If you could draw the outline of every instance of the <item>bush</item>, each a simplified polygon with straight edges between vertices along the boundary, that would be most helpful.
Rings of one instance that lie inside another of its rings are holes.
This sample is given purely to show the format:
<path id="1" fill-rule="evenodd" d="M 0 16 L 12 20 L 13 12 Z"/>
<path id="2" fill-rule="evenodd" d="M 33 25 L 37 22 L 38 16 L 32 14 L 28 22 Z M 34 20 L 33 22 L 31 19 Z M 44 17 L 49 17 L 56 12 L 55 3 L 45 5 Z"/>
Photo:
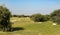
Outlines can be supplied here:
<path id="1" fill-rule="evenodd" d="M 60 24 L 60 10 L 54 10 L 56 11 L 52 12 L 50 16 L 51 16 L 51 19 L 52 21 L 58 23 L 56 24 Z"/>
<path id="2" fill-rule="evenodd" d="M 49 19 L 48 15 L 44 15 L 38 14 L 33 14 L 31 17 L 32 20 L 36 22 L 43 22 L 49 20 Z"/>
<path id="3" fill-rule="evenodd" d="M 10 31 L 11 29 L 10 17 L 11 13 L 10 12 L 6 7 L 0 6 L 0 30 L 6 31 Z"/>

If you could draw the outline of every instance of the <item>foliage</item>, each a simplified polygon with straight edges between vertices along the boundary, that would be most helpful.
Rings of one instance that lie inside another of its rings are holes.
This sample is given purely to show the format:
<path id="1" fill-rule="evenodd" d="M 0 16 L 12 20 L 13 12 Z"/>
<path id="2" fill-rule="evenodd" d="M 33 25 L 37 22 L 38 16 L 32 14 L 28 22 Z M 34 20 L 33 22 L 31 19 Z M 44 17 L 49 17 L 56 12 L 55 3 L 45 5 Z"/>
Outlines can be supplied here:
<path id="1" fill-rule="evenodd" d="M 11 28 L 10 17 L 11 13 L 10 12 L 6 7 L 0 6 L 0 29 L 4 31 L 9 31 Z"/>
<path id="2" fill-rule="evenodd" d="M 31 17 L 32 20 L 36 22 L 36 21 L 39 22 L 43 22 L 49 20 L 49 19 L 48 15 L 44 15 L 38 14 L 33 14 Z"/>
<path id="3" fill-rule="evenodd" d="M 54 10 L 56 11 L 52 12 L 50 16 L 51 16 L 51 19 L 52 21 L 57 23 L 60 24 L 60 10 Z"/>
<path id="4" fill-rule="evenodd" d="M 12 17 L 31 17 L 28 15 L 12 15 Z"/>

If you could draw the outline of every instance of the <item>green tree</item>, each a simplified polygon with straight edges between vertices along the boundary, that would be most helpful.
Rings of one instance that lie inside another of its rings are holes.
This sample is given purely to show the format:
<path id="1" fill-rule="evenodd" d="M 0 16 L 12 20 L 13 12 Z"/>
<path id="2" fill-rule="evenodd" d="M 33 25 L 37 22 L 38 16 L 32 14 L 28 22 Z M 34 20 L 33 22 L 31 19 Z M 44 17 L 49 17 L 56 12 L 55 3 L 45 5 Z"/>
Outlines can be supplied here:
<path id="1" fill-rule="evenodd" d="M 11 14 L 9 10 L 10 9 L 5 8 L 7 7 L 1 6 L 0 7 L 0 29 L 4 31 L 10 31 L 11 30 L 11 26 L 10 19 Z"/>
<path id="2" fill-rule="evenodd" d="M 35 14 L 34 13 L 31 17 L 32 20 L 36 22 L 43 22 L 49 20 L 49 16 L 47 15 Z"/>
<path id="3" fill-rule="evenodd" d="M 52 21 L 57 23 L 60 24 L 60 9 L 58 10 L 54 10 L 56 11 L 52 12 L 50 16 L 51 16 L 51 19 Z"/>

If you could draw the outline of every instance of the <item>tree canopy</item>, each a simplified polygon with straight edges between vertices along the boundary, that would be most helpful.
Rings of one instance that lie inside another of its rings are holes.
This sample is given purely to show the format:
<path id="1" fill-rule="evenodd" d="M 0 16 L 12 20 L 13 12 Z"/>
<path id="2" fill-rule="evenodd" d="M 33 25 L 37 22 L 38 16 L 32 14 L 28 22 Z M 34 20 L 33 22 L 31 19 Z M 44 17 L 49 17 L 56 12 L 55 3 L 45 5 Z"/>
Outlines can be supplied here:
<path id="1" fill-rule="evenodd" d="M 0 29 L 4 30 L 2 31 L 7 31 L 11 29 L 10 18 L 11 13 L 10 13 L 9 9 L 5 8 L 7 7 L 1 6 L 0 7 Z"/>
<path id="2" fill-rule="evenodd" d="M 33 14 L 31 17 L 32 20 L 36 22 L 43 22 L 49 20 L 49 16 L 47 15 L 37 14 Z"/>
<path id="3" fill-rule="evenodd" d="M 57 23 L 60 24 L 60 9 L 58 10 L 56 10 L 52 12 L 50 16 L 51 16 L 52 21 Z"/>

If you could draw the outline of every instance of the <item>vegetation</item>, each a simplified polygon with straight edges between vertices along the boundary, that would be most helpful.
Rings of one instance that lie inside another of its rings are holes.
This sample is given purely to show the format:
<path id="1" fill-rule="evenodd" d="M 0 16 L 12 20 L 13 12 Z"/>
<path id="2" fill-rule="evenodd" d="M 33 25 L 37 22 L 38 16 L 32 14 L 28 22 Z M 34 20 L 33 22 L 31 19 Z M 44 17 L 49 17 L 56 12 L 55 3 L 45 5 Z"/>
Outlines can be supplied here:
<path id="1" fill-rule="evenodd" d="M 11 28 L 10 17 L 11 13 L 10 12 L 6 7 L 0 6 L 0 30 L 7 31 L 9 31 Z"/>
<path id="2" fill-rule="evenodd" d="M 50 16 L 51 16 L 52 21 L 57 23 L 60 24 L 60 10 L 54 10 L 56 11 L 52 12 Z"/>
<path id="3" fill-rule="evenodd" d="M 12 17 L 31 17 L 28 15 L 12 15 Z"/>
<path id="4" fill-rule="evenodd" d="M 32 20 L 36 22 L 41 22 L 48 21 L 49 20 L 49 16 L 47 15 L 35 14 L 34 13 L 31 17 Z"/>
<path id="5" fill-rule="evenodd" d="M 60 25 L 54 25 L 56 26 L 52 25 L 54 23 L 52 21 L 42 22 L 43 23 L 37 22 L 32 22 L 34 21 L 30 20 L 29 16 L 28 18 L 25 17 L 21 18 L 23 17 L 19 18 L 17 17 L 13 17 L 12 16 L 11 21 L 13 20 L 17 20 L 18 21 L 14 21 L 12 24 L 13 29 L 14 27 L 14 31 L 12 32 L 0 32 L 0 35 L 60 35 Z"/>
<path id="6" fill-rule="evenodd" d="M 42 14 L 33 14 L 34 15 L 28 16 L 28 15 L 12 15 L 12 17 L 11 17 L 11 14 L 10 12 L 9 9 L 7 9 L 6 7 L 3 6 L 0 6 L 0 30 L 3 30 L 3 31 L 11 31 L 11 29 L 12 29 L 12 32 L 3 32 L 2 33 L 0 32 L 0 35 L 60 35 L 60 25 L 53 25 L 53 22 L 55 22 L 57 23 L 60 24 L 60 10 L 56 10 L 49 15 L 42 15 Z M 12 24 L 10 23 L 11 20 Z M 49 21 L 51 19 L 52 21 Z M 19 16 L 20 18 L 18 18 Z M 31 19 L 33 19 L 31 20 Z M 33 20 L 33 21 L 32 21 Z M 41 22 L 42 22 L 42 23 Z M 13 29 L 12 28 L 13 28 Z"/>

